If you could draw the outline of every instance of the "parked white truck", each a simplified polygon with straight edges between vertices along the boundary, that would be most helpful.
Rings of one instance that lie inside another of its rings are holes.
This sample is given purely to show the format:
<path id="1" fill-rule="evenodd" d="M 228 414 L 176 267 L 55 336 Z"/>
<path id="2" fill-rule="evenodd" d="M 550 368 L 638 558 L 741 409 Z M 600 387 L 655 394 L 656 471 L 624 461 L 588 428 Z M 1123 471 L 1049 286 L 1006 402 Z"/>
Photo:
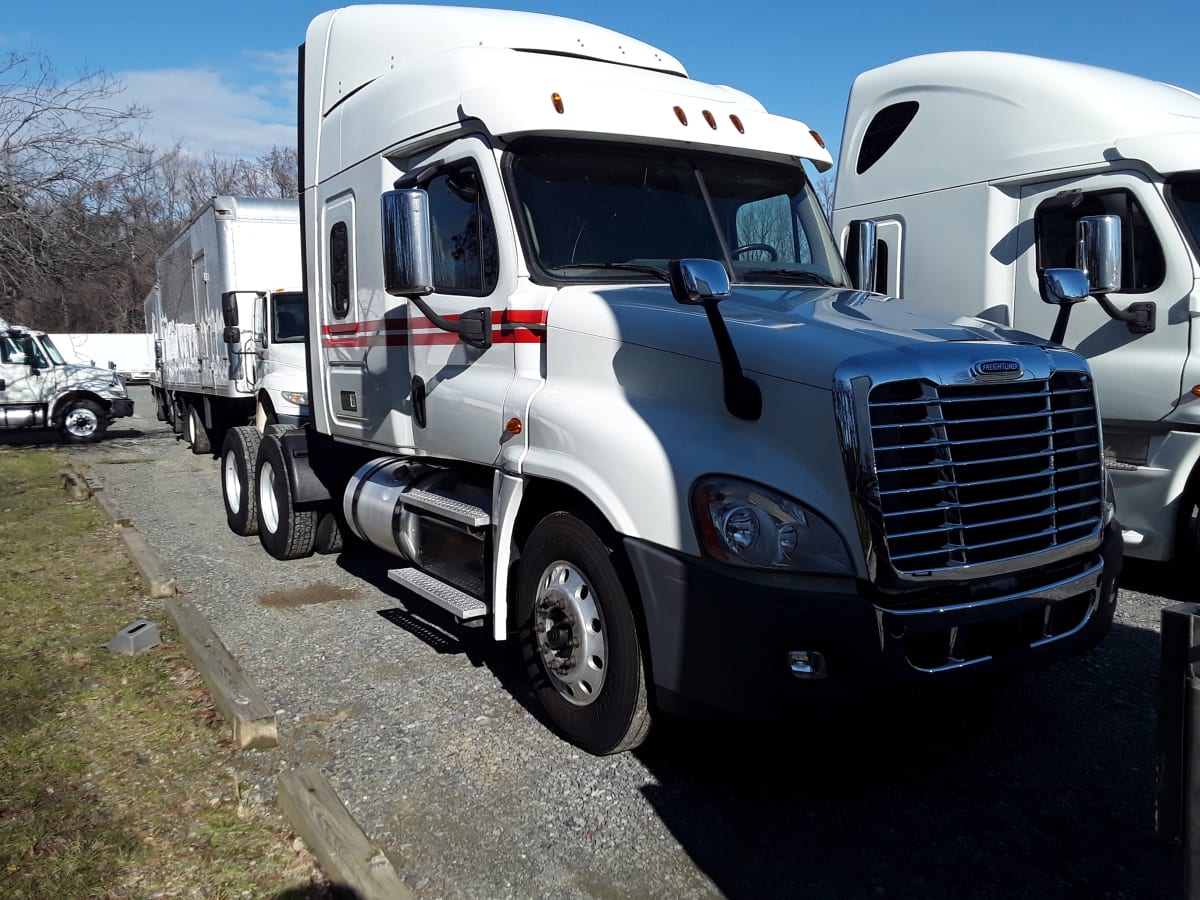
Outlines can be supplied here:
<path id="1" fill-rule="evenodd" d="M 99 441 L 115 418 L 133 416 L 133 406 L 121 377 L 113 370 L 67 362 L 48 334 L 0 320 L 0 431 L 57 429 L 68 443 L 87 443 Z"/>
<path id="2" fill-rule="evenodd" d="M 307 381 L 305 372 L 306 306 L 298 287 L 301 277 L 299 214 L 297 201 L 218 196 L 199 210 L 156 262 L 157 282 L 146 299 L 146 321 L 155 341 L 156 371 L 150 382 L 160 419 L 170 421 L 197 453 L 210 453 L 229 427 L 254 421 L 261 428 L 270 423 L 299 424 L 307 415 Z"/>
<path id="3" fill-rule="evenodd" d="M 1112 618 L 1121 547 L 1106 489 L 1091 372 L 1078 354 L 971 319 L 957 324 L 852 288 L 801 162 L 826 171 L 832 159 L 815 133 L 734 89 L 692 81 L 678 60 L 635 39 L 579 22 L 536 14 L 437 7 L 350 7 L 316 17 L 301 48 L 301 174 L 312 420 L 294 431 L 232 429 L 223 448 L 231 526 L 253 502 L 262 545 L 280 560 L 337 548 L 344 529 L 403 560 L 388 572 L 417 611 L 483 625 L 497 641 L 517 635 L 547 719 L 567 738 L 594 754 L 620 751 L 644 740 L 654 711 L 788 712 L 821 694 L 903 681 L 929 682 L 1064 658 L 1098 642 Z"/>
<path id="4" fill-rule="evenodd" d="M 1005 53 L 957 52 L 911 58 L 864 73 L 855 80 L 850 94 L 836 185 L 834 228 L 845 239 L 856 233 L 855 220 L 874 220 L 877 240 L 876 289 L 918 299 L 937 296 L 952 309 L 1027 332 L 1050 335 L 1061 320 L 1066 326 L 1054 337 L 1088 358 L 1098 383 L 1107 465 L 1115 490 L 1128 555 L 1150 559 L 1191 561 L 1200 551 L 1200 224 L 1200 95 L 1173 86 L 1084 65 Z M 1079 304 L 1060 320 L 1058 309 L 1043 302 L 1040 289 L 1045 268 L 1080 265 L 1090 268 L 1095 301 Z"/>

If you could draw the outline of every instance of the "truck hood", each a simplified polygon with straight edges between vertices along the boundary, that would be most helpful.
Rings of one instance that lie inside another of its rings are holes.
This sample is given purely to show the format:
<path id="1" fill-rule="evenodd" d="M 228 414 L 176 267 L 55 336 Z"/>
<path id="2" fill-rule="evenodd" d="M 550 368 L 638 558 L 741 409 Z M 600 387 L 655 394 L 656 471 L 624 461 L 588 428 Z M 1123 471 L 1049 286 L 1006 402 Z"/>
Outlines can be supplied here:
<path id="1" fill-rule="evenodd" d="M 61 388 L 73 390 L 89 390 L 104 396 L 126 397 L 126 391 L 122 382 L 114 383 L 114 373 L 110 370 L 97 367 L 69 363 L 52 367 Z"/>
<path id="2" fill-rule="evenodd" d="M 740 285 L 719 305 L 744 370 L 829 389 L 837 366 L 852 356 L 897 349 L 919 354 L 929 343 L 1003 341 L 1045 346 L 1045 340 L 972 317 L 955 318 L 953 313 L 913 302 L 849 289 L 817 288 L 782 288 Z M 610 313 L 606 326 L 613 339 L 675 354 L 718 362 L 716 346 L 703 308 L 676 304 L 667 285 L 606 288 L 574 286 L 560 290 L 547 317 L 549 327 L 595 334 L 600 321 L 589 298 L 600 301 Z"/>

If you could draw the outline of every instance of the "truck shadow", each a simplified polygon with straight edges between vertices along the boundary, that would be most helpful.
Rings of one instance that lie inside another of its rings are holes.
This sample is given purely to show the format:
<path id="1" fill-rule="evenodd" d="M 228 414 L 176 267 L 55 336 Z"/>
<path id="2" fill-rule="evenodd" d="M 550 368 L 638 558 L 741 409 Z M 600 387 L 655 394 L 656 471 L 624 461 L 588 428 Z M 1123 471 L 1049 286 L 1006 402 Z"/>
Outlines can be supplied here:
<path id="1" fill-rule="evenodd" d="M 786 726 L 668 722 L 639 755 L 656 779 L 642 790 L 664 824 L 724 896 L 733 898 L 810 896 L 826 898 L 910 897 L 1119 898 L 1178 896 L 1181 882 L 1181 852 L 1154 835 L 1158 637 L 1152 632 L 1117 626 L 1097 651 L 1050 669 L 986 687 L 900 697 L 864 699 L 831 713 L 800 713 Z"/>

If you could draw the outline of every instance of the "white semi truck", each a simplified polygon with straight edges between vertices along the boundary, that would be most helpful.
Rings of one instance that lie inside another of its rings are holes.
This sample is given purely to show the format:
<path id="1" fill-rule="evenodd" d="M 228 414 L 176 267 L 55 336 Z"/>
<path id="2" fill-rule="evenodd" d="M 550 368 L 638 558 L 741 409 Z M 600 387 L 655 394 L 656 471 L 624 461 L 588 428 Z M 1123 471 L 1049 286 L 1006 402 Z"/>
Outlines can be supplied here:
<path id="1" fill-rule="evenodd" d="M 1060 341 L 1088 358 L 1097 380 L 1108 468 L 1115 490 L 1128 556 L 1191 563 L 1200 551 L 1200 252 L 1200 95 L 1183 89 L 1100 68 L 1007 53 L 957 52 L 910 58 L 858 76 L 850 94 L 836 187 L 834 228 L 845 237 L 857 232 L 855 220 L 874 220 L 877 232 L 877 289 L 916 299 L 937 296 L 954 310 L 1033 333 L 1050 335 L 1061 321 Z M 1049 267 L 1088 266 L 1096 301 L 1079 304 L 1064 318 L 1041 297 L 1042 272 Z M 1113 272 L 1112 284 L 1102 285 L 1104 272 Z"/>
<path id="2" fill-rule="evenodd" d="M 802 164 L 828 170 L 832 158 L 815 133 L 735 89 L 693 81 L 675 58 L 635 39 L 573 20 L 525 13 L 436 7 L 350 7 L 317 16 L 301 49 L 301 182 L 312 418 L 304 429 L 231 430 L 223 452 L 231 526 L 244 526 L 250 504 L 264 548 L 280 560 L 336 549 L 346 531 L 398 558 L 388 577 L 409 591 L 410 609 L 481 625 L 495 640 L 519 639 L 534 688 L 554 728 L 591 753 L 608 753 L 638 745 L 657 711 L 789 714 L 820 695 L 896 682 L 930 682 L 1047 662 L 1080 652 L 1102 638 L 1113 616 L 1121 547 L 1105 482 L 1091 372 L 1077 353 L 973 319 L 954 322 L 852 288 Z M 1056 273 L 1055 290 L 1080 297 L 1081 272 Z"/>
<path id="3" fill-rule="evenodd" d="M 68 443 L 90 443 L 100 440 L 114 419 L 133 415 L 133 402 L 129 399 L 123 380 L 114 370 L 67 362 L 47 333 L 0 321 L 0 431 L 57 429 Z"/>
<path id="4" fill-rule="evenodd" d="M 157 281 L 146 300 L 146 321 L 155 341 L 156 371 L 149 382 L 160 420 L 168 421 L 185 436 L 194 453 L 208 453 L 220 443 L 229 427 L 256 421 L 259 428 L 275 423 L 298 425 L 307 415 L 307 390 L 305 370 L 306 306 L 298 287 L 301 278 L 299 215 L 297 201 L 219 196 L 201 208 L 156 262 Z"/>

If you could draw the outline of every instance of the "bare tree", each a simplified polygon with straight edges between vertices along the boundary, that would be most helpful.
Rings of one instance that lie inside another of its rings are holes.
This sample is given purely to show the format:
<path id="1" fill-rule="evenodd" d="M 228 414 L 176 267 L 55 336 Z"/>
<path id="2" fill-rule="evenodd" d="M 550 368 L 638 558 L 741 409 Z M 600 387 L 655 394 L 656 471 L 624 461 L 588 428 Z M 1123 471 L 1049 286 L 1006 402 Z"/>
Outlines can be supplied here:
<path id="1" fill-rule="evenodd" d="M 832 171 L 817 176 L 812 182 L 816 198 L 822 209 L 828 222 L 832 222 L 836 179 Z"/>
<path id="2" fill-rule="evenodd" d="M 122 86 L 104 73 L 85 72 L 70 82 L 60 84 L 48 59 L 37 53 L 11 53 L 0 59 L 0 317 L 41 317 L 39 307 L 51 302 L 60 307 L 68 303 L 69 284 L 112 266 L 111 237 L 90 227 L 95 218 L 110 215 L 117 206 L 118 187 L 146 159 L 134 128 L 146 112 L 134 106 L 120 106 L 116 102 Z"/>

